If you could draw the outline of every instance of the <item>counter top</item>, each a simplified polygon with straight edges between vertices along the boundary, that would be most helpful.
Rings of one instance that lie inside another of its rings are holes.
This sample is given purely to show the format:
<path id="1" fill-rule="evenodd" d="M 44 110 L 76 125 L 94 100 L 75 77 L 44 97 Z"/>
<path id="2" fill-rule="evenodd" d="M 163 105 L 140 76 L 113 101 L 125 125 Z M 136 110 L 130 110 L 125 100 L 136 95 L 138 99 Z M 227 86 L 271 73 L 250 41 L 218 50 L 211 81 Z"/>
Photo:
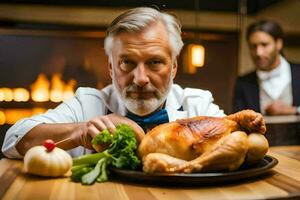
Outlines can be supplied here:
<path id="1" fill-rule="evenodd" d="M 298 115 L 279 115 L 275 116 L 264 116 L 265 123 L 268 124 L 278 124 L 295 123 L 299 123 L 300 121 L 300 116 Z"/>
<path id="2" fill-rule="evenodd" d="M 295 199 L 300 198 L 300 146 L 281 146 L 270 148 L 268 155 L 272 156 L 278 159 L 279 163 L 265 175 L 233 183 L 221 185 L 213 186 L 171 187 L 163 186 L 148 185 L 141 183 L 135 183 L 110 181 L 103 183 L 96 183 L 91 186 L 84 186 L 78 183 L 74 183 L 67 177 L 49 179 L 45 178 L 41 178 L 29 175 L 23 172 L 23 165 L 22 161 L 6 159 L 1 159 L 0 164 L 0 199 L 5 199 L 9 200 L 14 199 L 51 199 L 55 200 L 62 199 L 89 199 L 96 200 L 101 199 L 118 200 L 122 199 L 129 200 L 144 200 L 148 199 L 153 200 L 174 200 L 183 199 L 187 200 L 202 199 Z"/>

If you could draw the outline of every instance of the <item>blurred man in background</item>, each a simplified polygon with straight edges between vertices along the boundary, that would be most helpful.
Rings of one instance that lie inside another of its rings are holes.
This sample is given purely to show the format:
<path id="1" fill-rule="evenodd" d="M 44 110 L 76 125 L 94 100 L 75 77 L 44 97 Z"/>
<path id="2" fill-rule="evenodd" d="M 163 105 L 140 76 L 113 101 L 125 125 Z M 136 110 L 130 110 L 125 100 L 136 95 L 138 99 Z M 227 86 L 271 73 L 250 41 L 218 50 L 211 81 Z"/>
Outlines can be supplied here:
<path id="1" fill-rule="evenodd" d="M 256 67 L 256 70 L 237 79 L 234 93 L 233 106 L 233 111 L 235 112 L 244 109 L 252 109 L 266 115 L 295 115 L 300 113 L 300 65 L 292 64 L 287 61 L 282 55 L 283 41 L 283 29 L 274 21 L 261 20 L 252 24 L 248 27 L 246 35 L 252 59 Z"/>

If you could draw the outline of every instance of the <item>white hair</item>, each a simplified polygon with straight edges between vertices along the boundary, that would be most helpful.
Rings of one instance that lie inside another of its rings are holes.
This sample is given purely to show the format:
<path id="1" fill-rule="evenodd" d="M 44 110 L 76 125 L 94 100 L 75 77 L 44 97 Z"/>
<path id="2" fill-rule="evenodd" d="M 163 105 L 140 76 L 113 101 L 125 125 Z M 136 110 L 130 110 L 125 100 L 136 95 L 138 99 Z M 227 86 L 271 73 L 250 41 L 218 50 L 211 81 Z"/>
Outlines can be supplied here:
<path id="1" fill-rule="evenodd" d="M 107 55 L 111 58 L 111 53 L 112 49 L 114 36 L 115 36 L 122 32 L 135 33 L 139 33 L 148 27 L 151 23 L 159 21 L 164 24 L 169 35 L 169 43 L 172 51 L 172 55 L 173 59 L 178 56 L 183 46 L 183 42 L 181 36 L 181 25 L 176 17 L 166 13 L 161 12 L 155 9 L 148 7 L 140 7 L 131 9 L 118 16 L 110 25 L 107 30 L 106 37 L 104 41 L 104 48 Z"/>

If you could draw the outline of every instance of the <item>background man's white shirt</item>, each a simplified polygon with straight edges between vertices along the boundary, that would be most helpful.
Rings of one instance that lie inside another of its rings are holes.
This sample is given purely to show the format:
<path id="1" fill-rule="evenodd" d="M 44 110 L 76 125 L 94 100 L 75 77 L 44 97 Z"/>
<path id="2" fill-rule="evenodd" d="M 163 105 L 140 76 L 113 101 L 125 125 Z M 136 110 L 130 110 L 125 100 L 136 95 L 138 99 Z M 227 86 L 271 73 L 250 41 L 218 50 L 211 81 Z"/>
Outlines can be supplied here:
<path id="1" fill-rule="evenodd" d="M 260 107 L 263 114 L 265 114 L 264 112 L 266 107 L 275 100 L 279 100 L 283 102 L 288 105 L 292 105 L 292 101 L 291 70 L 290 64 L 281 56 L 280 57 L 280 65 L 274 69 L 270 71 L 265 71 L 257 70 L 257 75 L 259 80 L 260 96 Z"/>

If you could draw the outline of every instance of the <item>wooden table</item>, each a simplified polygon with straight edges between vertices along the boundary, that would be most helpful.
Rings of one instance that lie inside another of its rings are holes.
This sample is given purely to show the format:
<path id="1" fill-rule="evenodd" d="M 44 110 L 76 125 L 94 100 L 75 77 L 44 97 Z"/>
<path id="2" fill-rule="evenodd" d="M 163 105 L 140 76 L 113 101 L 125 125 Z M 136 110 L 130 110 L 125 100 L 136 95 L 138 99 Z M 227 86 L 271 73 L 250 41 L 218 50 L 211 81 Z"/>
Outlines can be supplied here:
<path id="1" fill-rule="evenodd" d="M 268 154 L 279 159 L 279 164 L 272 170 L 268 174 L 261 177 L 239 182 L 232 184 L 213 186 L 173 187 L 164 187 L 145 185 L 140 183 L 136 184 L 124 182 L 115 182 L 97 183 L 91 186 L 84 186 L 80 184 L 71 182 L 68 177 L 52 179 L 39 178 L 25 174 L 22 169 L 22 162 L 3 158 L 0 162 L 0 198 L 9 200 L 34 199 L 51 199 L 56 200 L 61 199 L 66 200 L 66 199 L 115 200 L 145 200 L 149 199 L 158 200 L 175 200 L 182 199 L 186 200 L 201 199 L 270 199 L 300 199 L 300 146 L 285 146 L 281 147 L 272 147 Z"/>

